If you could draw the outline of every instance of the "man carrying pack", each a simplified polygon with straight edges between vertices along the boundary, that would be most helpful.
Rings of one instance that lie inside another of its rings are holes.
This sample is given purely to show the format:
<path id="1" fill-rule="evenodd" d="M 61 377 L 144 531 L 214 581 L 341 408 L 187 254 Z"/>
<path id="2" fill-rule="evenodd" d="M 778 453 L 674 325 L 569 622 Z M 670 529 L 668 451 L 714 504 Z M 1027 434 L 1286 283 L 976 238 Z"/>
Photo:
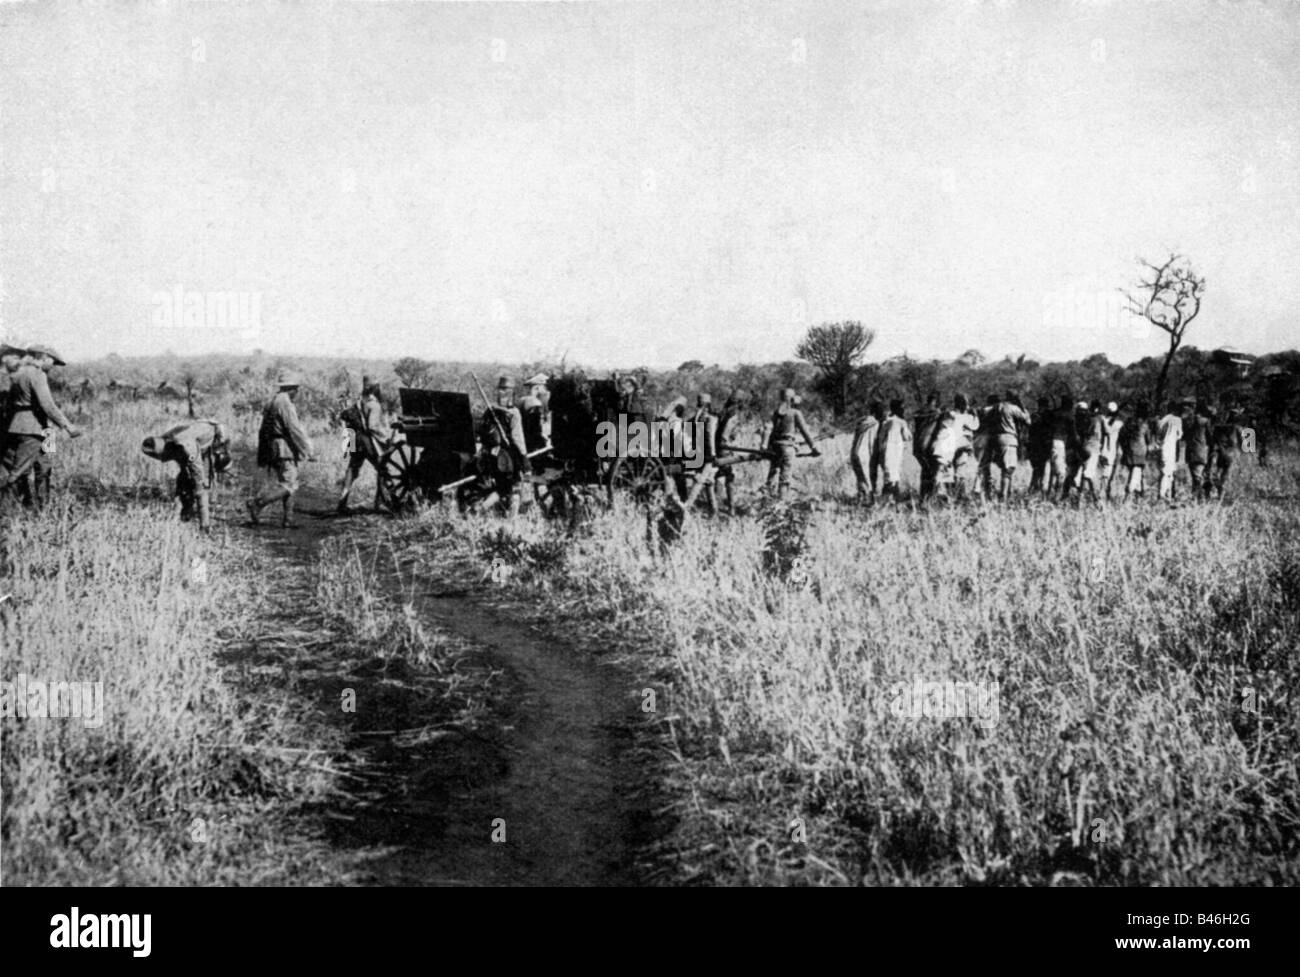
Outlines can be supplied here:
<path id="1" fill-rule="evenodd" d="M 311 442 L 299 419 L 294 403 L 300 384 L 296 374 L 285 371 L 280 374 L 277 393 L 264 410 L 258 440 L 258 466 L 275 472 L 276 484 L 246 502 L 252 524 L 259 524 L 260 510 L 279 500 L 283 505 L 282 527 L 295 528 L 293 517 L 293 498 L 299 487 L 299 464 L 304 460 L 314 460 Z"/>
<path id="2" fill-rule="evenodd" d="M 789 485 L 798 438 L 802 437 L 813 456 L 820 456 L 802 413 L 794 404 L 796 393 L 792 388 L 785 388 L 782 393 L 781 402 L 773 413 L 768 445 L 771 461 L 767 481 L 768 487 L 777 478 L 776 498 L 780 499 Z"/>
<path id="3" fill-rule="evenodd" d="M 36 345 L 26 351 L 27 361 L 12 372 L 6 412 L 8 416 L 3 457 L 0 461 L 0 491 L 6 491 L 17 484 L 25 504 L 35 503 L 38 508 L 48 500 L 53 468 L 55 429 L 61 428 L 74 438 L 80 437 L 82 431 L 66 417 L 56 404 L 50 391 L 47 374 L 52 366 L 65 364 L 56 352 L 48 346 Z M 34 484 L 34 497 L 25 480 L 30 473 Z"/>
<path id="4" fill-rule="evenodd" d="M 176 426 L 161 435 L 144 439 L 142 450 L 146 455 L 162 462 L 177 462 L 179 469 L 176 481 L 176 496 L 181 500 L 181 521 L 190 521 L 197 511 L 201 532 L 211 532 L 211 513 L 210 490 L 215 476 L 228 470 L 232 462 L 223 426 L 211 419 L 201 419 Z"/>
<path id="5" fill-rule="evenodd" d="M 376 473 L 375 507 L 377 511 L 382 503 L 383 482 L 379 475 L 382 452 L 388 447 L 388 434 L 385 429 L 383 408 L 378 384 L 365 383 L 359 399 L 348 406 L 339 417 L 348 430 L 350 453 L 337 510 L 340 515 L 350 514 L 349 499 L 351 490 L 366 463 L 371 464 Z"/>

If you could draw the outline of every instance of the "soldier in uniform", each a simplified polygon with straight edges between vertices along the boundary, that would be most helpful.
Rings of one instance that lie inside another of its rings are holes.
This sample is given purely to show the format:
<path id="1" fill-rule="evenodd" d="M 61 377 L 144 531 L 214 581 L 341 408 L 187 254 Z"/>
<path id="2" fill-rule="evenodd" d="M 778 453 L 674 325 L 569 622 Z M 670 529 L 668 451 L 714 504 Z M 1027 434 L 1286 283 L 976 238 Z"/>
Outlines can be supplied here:
<path id="1" fill-rule="evenodd" d="M 773 413 L 769 438 L 768 449 L 771 454 L 771 463 L 766 483 L 770 490 L 773 479 L 777 479 L 776 498 L 780 499 L 789 485 L 798 439 L 801 435 L 813 456 L 820 455 L 802 413 L 794 404 L 796 393 L 791 387 L 783 390 L 781 402 Z"/>
<path id="2" fill-rule="evenodd" d="M 164 462 L 177 462 L 179 469 L 176 484 L 176 494 L 181 502 L 181 517 L 183 521 L 190 521 L 197 510 L 201 532 L 208 533 L 211 529 L 211 514 L 210 491 L 215 474 L 226 472 L 232 463 L 223 426 L 211 419 L 201 419 L 176 426 L 163 434 L 145 439 L 142 448 L 146 455 Z"/>
<path id="3" fill-rule="evenodd" d="M 546 373 L 539 373 L 525 380 L 528 391 L 520 403 L 525 445 L 530 453 L 546 447 L 549 442 L 549 419 L 547 415 L 545 396 L 549 379 Z"/>
<path id="4" fill-rule="evenodd" d="M 81 436 L 81 430 L 66 417 L 56 404 L 50 391 L 47 374 L 52 366 L 65 364 L 56 352 L 48 346 L 36 345 L 26 351 L 26 361 L 12 372 L 6 412 L 8 419 L 3 457 L 0 461 L 0 492 L 18 486 L 24 503 L 40 506 L 48 499 L 53 467 L 54 428 L 61 428 L 74 438 Z M 33 475 L 34 495 L 26 482 L 29 473 Z"/>
<path id="5" fill-rule="evenodd" d="M 379 385 L 371 384 L 368 377 L 363 380 L 362 393 L 360 399 L 342 412 L 342 420 L 348 428 L 350 445 L 349 462 L 337 508 L 338 514 L 345 515 L 350 512 L 349 503 L 350 493 L 365 464 L 370 463 L 376 472 L 376 485 L 375 506 L 377 510 L 382 502 L 383 483 L 379 476 L 381 454 L 387 446 L 388 434 L 385 429 L 383 406 L 379 396 Z"/>
<path id="6" fill-rule="evenodd" d="M 496 498 L 503 502 L 511 515 L 519 509 L 519 485 L 531 470 L 525 438 L 521 411 L 514 405 L 515 391 L 513 382 L 508 377 L 501 377 L 496 388 L 497 404 L 486 409 L 480 422 L 479 437 L 482 448 L 479 458 L 479 472 L 483 480 L 491 485 Z"/>
<path id="7" fill-rule="evenodd" d="M 296 375 L 286 371 L 280 374 L 277 393 L 264 410 L 258 440 L 258 465 L 275 473 L 276 484 L 246 502 L 253 525 L 258 525 L 261 509 L 279 500 L 283 503 L 282 527 L 293 528 L 293 498 L 299 487 L 299 463 L 304 460 L 314 460 L 311 442 L 299 419 L 294 402 L 300 383 Z"/>

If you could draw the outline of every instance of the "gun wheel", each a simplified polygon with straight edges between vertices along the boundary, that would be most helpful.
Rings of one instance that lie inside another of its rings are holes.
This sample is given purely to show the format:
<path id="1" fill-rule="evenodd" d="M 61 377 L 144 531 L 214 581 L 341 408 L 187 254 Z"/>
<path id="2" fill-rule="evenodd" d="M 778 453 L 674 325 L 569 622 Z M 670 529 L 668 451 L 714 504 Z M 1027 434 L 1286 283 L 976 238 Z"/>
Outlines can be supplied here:
<path id="1" fill-rule="evenodd" d="M 416 488 L 415 463 L 415 450 L 410 444 L 402 443 L 389 448 L 381 458 L 378 474 L 381 490 L 381 497 L 392 510 L 397 511 L 406 507 L 412 502 Z"/>
<path id="2" fill-rule="evenodd" d="M 635 457 L 621 457 L 615 461 L 608 480 L 608 493 L 611 503 L 619 492 L 628 494 L 637 502 L 648 502 L 664 490 L 667 473 L 663 462 L 657 458 Z"/>

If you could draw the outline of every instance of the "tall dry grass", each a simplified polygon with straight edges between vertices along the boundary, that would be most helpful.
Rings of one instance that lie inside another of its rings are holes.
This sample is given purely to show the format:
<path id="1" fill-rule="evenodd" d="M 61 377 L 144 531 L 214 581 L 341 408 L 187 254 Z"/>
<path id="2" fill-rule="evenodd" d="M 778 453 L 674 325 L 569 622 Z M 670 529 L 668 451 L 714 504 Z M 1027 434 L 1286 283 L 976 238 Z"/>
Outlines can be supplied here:
<path id="1" fill-rule="evenodd" d="M 176 469 L 150 460 L 139 451 L 142 438 L 178 423 L 182 417 L 147 404 L 130 404 L 91 417 L 85 438 L 59 444 L 56 502 L 40 514 L 5 508 L 0 545 L 0 638 L 4 679 L 103 682 L 104 724 L 90 729 L 79 719 L 6 718 L 0 748 L 0 788 L 3 792 L 3 875 L 7 884 L 193 884 L 303 881 L 317 876 L 285 837 L 284 811 L 328 796 L 337 781 L 328 765 L 302 763 L 303 757 L 335 746 L 302 704 L 284 695 L 247 694 L 229 672 L 229 658 L 253 635 L 266 635 L 267 579 L 276 572 L 253 541 L 221 532 L 208 539 L 178 520 L 170 492 Z M 246 458 L 249 430 L 227 413 L 223 417 L 241 437 Z M 243 490 L 235 484 L 218 491 L 219 499 Z"/>
<path id="2" fill-rule="evenodd" d="M 1300 880 L 1300 819 L 1294 691 L 1300 678 L 1293 639 L 1300 627 L 1300 553 L 1296 458 L 1268 470 L 1242 465 L 1233 504 L 1069 506 L 1041 502 L 925 509 L 907 505 L 861 510 L 834 502 L 853 485 L 830 451 L 826 459 L 799 472 L 803 500 L 732 519 L 693 521 L 684 538 L 658 553 L 641 512 L 620 506 L 570 534 L 530 517 L 506 527 L 436 514 L 424 520 L 462 537 L 465 557 L 480 564 L 505 559 L 517 569 L 509 584 L 544 599 L 551 624 L 596 644 L 635 654 L 644 675 L 660 689 L 658 718 L 665 743 L 676 756 L 681 823 L 674 855 L 677 880 L 759 883 L 1293 884 Z M 997 722 L 898 714 L 898 691 L 920 680 L 997 684 Z"/>

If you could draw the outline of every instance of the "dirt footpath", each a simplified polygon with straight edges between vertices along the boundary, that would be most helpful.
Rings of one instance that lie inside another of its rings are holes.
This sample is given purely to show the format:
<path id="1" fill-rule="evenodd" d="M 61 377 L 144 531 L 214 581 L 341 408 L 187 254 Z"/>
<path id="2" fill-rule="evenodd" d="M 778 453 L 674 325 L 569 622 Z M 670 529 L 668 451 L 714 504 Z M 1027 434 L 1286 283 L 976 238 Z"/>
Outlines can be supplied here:
<path id="1" fill-rule="evenodd" d="M 387 885 L 524 884 L 635 884 L 637 852 L 652 839 L 652 784 L 632 753 L 639 703 L 631 676 L 587 654 L 543 636 L 515 613 L 495 604 L 488 593 L 411 589 L 409 573 L 402 593 L 428 627 L 469 644 L 474 663 L 501 673 L 490 734 L 469 735 L 438 728 L 438 702 L 422 689 L 412 666 L 398 665 L 370 674 L 333 675 L 317 684 L 323 703 L 337 703 L 337 690 L 344 682 L 357 689 L 358 702 L 370 703 L 350 745 L 368 772 L 351 805 L 326 814 L 330 844 L 356 860 L 344 883 Z M 333 535 L 350 534 L 363 546 L 380 536 L 378 516 L 335 517 L 327 496 L 309 491 L 299 500 L 297 529 L 284 530 L 273 524 L 237 530 L 256 534 L 306 582 L 314 575 L 321 543 Z M 321 674 L 330 675 L 329 663 L 319 662 Z M 397 594 L 397 578 L 384 583 Z"/>

